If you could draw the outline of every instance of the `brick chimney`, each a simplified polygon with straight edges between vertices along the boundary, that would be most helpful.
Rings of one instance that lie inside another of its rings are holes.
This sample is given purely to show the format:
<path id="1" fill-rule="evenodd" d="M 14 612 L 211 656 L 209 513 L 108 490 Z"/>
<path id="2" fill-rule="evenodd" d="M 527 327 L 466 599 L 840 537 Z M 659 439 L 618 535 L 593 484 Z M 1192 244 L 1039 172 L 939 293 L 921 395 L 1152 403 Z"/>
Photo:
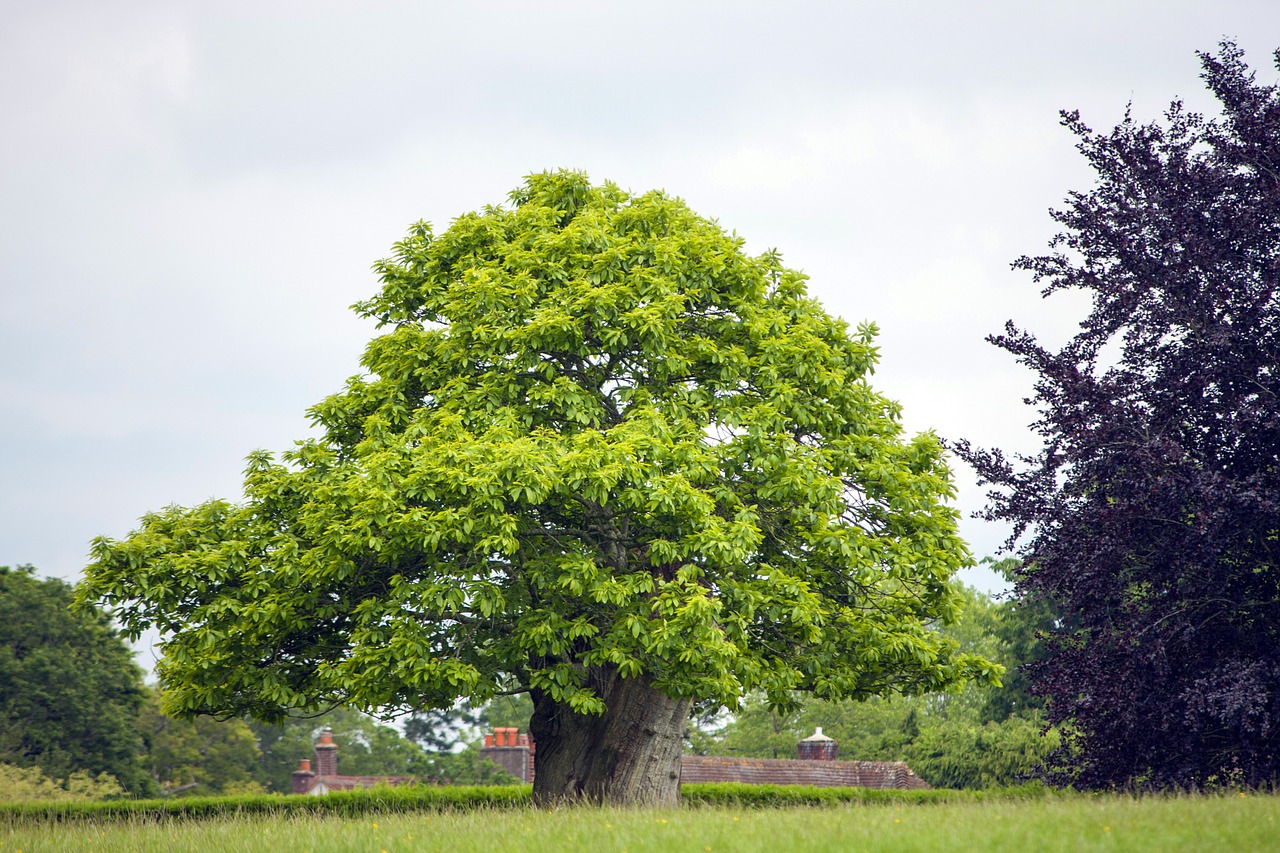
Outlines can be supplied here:
<path id="1" fill-rule="evenodd" d="M 302 759 L 298 770 L 293 771 L 291 775 L 291 789 L 293 794 L 305 794 L 309 792 L 316 774 L 311 771 L 311 761 L 308 759 Z"/>
<path id="2" fill-rule="evenodd" d="M 495 727 L 492 734 L 484 735 L 484 744 L 480 751 L 480 756 L 496 763 L 513 776 L 525 783 L 532 782 L 534 777 L 535 754 L 536 746 L 528 734 L 520 734 L 518 727 Z"/>
<path id="3" fill-rule="evenodd" d="M 337 775 L 336 759 L 337 745 L 333 742 L 331 730 L 326 728 L 321 731 L 319 741 L 315 744 L 317 774 L 322 777 Z"/>
<path id="4" fill-rule="evenodd" d="M 838 744 L 835 740 L 823 734 L 822 727 L 817 727 L 813 735 L 799 741 L 797 748 L 797 756 L 799 760 L 831 761 L 836 759 Z"/>

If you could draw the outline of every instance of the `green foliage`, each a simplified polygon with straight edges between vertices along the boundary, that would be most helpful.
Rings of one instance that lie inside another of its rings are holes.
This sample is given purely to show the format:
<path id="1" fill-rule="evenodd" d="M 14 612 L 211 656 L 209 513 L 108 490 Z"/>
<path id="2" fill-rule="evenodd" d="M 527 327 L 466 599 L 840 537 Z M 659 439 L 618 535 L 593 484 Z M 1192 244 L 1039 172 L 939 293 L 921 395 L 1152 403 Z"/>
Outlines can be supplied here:
<path id="1" fill-rule="evenodd" d="M 797 741 L 819 728 L 839 742 L 840 757 L 855 760 L 906 761 L 916 773 L 935 787 L 974 788 L 1015 785 L 1031 777 L 1046 756 L 1061 743 L 1057 731 L 1047 732 L 1037 697 L 1029 695 L 1019 666 L 1039 653 L 1038 631 L 1047 614 L 1016 601 L 994 602 L 977 591 L 958 585 L 956 593 L 964 602 L 961 617 L 941 629 L 967 651 L 1001 663 L 1014 675 L 1010 686 L 969 685 L 955 692 L 910 696 L 874 697 L 864 701 L 810 702 L 781 713 L 761 698 L 748 703 L 719 734 L 702 733 L 692 741 L 695 751 L 712 754 L 775 758 L 795 758 Z"/>
<path id="2" fill-rule="evenodd" d="M 60 781 L 47 776 L 37 767 L 21 767 L 0 763 L 0 803 L 14 803 L 64 801 L 92 801 L 115 798 L 123 794 L 124 790 L 115 778 L 105 773 L 95 777 L 84 771 L 77 771 Z"/>
<path id="3" fill-rule="evenodd" d="M 425 749 L 435 751 L 451 751 L 480 725 L 480 710 L 467 700 L 459 700 L 447 708 L 419 708 L 403 719 L 402 725 L 405 736 Z"/>
<path id="4" fill-rule="evenodd" d="M 286 794 L 292 792 L 291 773 L 299 768 L 301 759 L 314 759 L 314 744 L 317 731 L 325 725 L 310 719 L 287 718 L 278 726 L 251 720 L 246 721 L 255 737 L 260 753 L 257 777 L 271 792 Z"/>
<path id="5" fill-rule="evenodd" d="M 12 569 L 0 565 L 0 762 L 26 767 L 35 766 L 52 779 L 66 779 L 81 771 L 95 778 L 108 773 L 133 794 L 152 793 L 153 785 L 141 762 L 142 743 L 137 727 L 137 712 L 143 700 L 142 672 L 134 663 L 130 649 L 111 627 L 107 616 L 92 606 L 72 612 L 73 588 L 58 579 L 37 580 L 30 565 Z"/>
<path id="6" fill-rule="evenodd" d="M 486 758 L 482 758 L 477 744 L 471 744 L 459 752 L 426 752 L 416 774 L 422 781 L 436 784 L 459 785 L 519 785 L 520 781 L 505 771 L 501 766 Z"/>
<path id="7" fill-rule="evenodd" d="M 418 711 L 406 718 L 404 728 L 406 738 L 421 745 L 425 754 L 425 764 L 418 762 L 415 772 L 422 779 L 445 784 L 515 784 L 518 780 L 506 773 L 499 765 L 480 757 L 475 733 L 492 731 L 496 727 L 513 727 L 528 732 L 534 705 L 526 692 L 514 695 L 500 695 L 479 706 L 467 701 L 459 701 L 452 708 Z M 458 749 L 469 737 L 472 741 L 463 749 Z"/>
<path id="8" fill-rule="evenodd" d="M 286 718 L 281 725 L 250 723 L 261 747 L 263 772 L 270 790 L 285 793 L 291 792 L 291 773 L 298 768 L 300 760 L 314 758 L 314 744 L 321 729 L 329 728 L 338 746 L 338 772 L 347 775 L 413 775 L 419 771 L 423 754 L 420 748 L 404 738 L 394 729 L 352 709 L 338 708 L 319 716 Z"/>
<path id="9" fill-rule="evenodd" d="M 947 719 L 925 727 L 903 750 L 904 758 L 916 773 L 935 786 L 953 788 L 979 788 L 1014 785 L 1032 778 L 1045 759 L 1061 743 L 1056 729 L 1045 732 L 1046 724 L 1039 714 L 1031 717 L 1011 716 L 1001 723 L 991 722 L 980 724 L 965 720 Z"/>
<path id="10" fill-rule="evenodd" d="M 259 779 L 261 754 L 253 732 L 243 719 L 220 720 L 207 716 L 199 716 L 189 719 L 177 719 L 163 715 L 160 696 L 154 692 L 149 695 L 140 717 L 140 727 L 147 745 L 146 764 L 163 795 L 247 794 L 264 792 L 265 788 Z"/>
<path id="11" fill-rule="evenodd" d="M 497 696 L 486 704 L 480 711 L 479 722 L 485 731 L 490 731 L 496 727 L 515 727 L 527 732 L 534 705 L 528 695 L 523 693 L 516 695 Z"/>
<path id="12" fill-rule="evenodd" d="M 490 731 L 495 727 L 514 727 L 528 732 L 534 704 L 526 692 L 512 695 L 499 695 L 481 704 L 461 699 L 448 708 L 416 710 L 403 720 L 403 730 L 408 739 L 419 744 L 429 752 L 452 752 L 468 739 L 474 740 L 476 733 Z"/>
<path id="13" fill-rule="evenodd" d="M 995 682 L 1001 670 L 927 626 L 958 610 L 948 579 L 971 559 L 957 534 L 951 478 L 935 435 L 902 436 L 898 407 L 867 384 L 877 357 L 871 323 L 852 331 L 806 295 L 804 274 L 783 267 L 776 252 L 748 258 L 740 240 L 661 191 L 632 196 L 611 184 L 592 186 L 580 172 L 533 174 L 504 206 L 461 216 L 440 236 L 420 222 L 376 268 L 384 287 L 357 310 L 386 329 L 365 350 L 364 373 L 311 411 L 322 432 L 277 459 L 264 452 L 250 456 L 243 504 L 220 501 L 150 514 L 125 541 L 97 540 L 79 599 L 113 604 L 130 633 L 156 628 L 167 636 L 157 671 L 173 713 L 219 712 L 279 721 L 291 710 L 346 702 L 367 710 L 444 708 L 520 686 L 578 713 L 604 712 L 584 673 L 597 667 L 644 679 L 669 695 L 733 707 L 750 692 L 789 707 L 800 690 L 826 699 L 934 691 L 971 679 Z"/>
<path id="14" fill-rule="evenodd" d="M 1026 799 L 1043 797 L 1048 789 L 1038 784 L 1009 786 L 989 791 L 923 790 L 881 789 L 853 787 L 824 787 L 793 785 L 754 785 L 738 783 L 702 783 L 682 786 L 682 803 L 696 807 L 718 807 L 735 806 L 753 808 L 778 808 L 802 806 L 827 806 L 841 804 L 919 804 L 973 801 L 985 799 Z"/>
<path id="15" fill-rule="evenodd" d="M 709 737 L 699 746 L 708 754 L 776 758 L 795 758 L 797 742 L 818 727 L 839 742 L 839 757 L 847 760 L 904 761 L 921 777 L 937 788 L 980 788 L 1021 784 L 1033 775 L 1045 756 L 1060 744 L 1056 732 L 1044 733 L 1045 724 L 1038 711 L 1025 716 L 1013 715 L 1000 722 L 981 722 L 978 713 L 986 697 L 928 697 L 879 697 L 862 702 L 807 702 L 796 713 L 780 714 L 770 710 L 763 701 L 748 704 L 718 737 Z"/>
<path id="16" fill-rule="evenodd" d="M 1047 655 L 1046 641 L 1057 624 L 1058 614 L 1048 601 L 1015 597 L 993 608 L 993 619 L 989 631 L 1000 647 L 997 658 L 1006 665 L 1006 674 L 999 689 L 986 691 L 987 700 L 979 718 L 984 722 L 1000 722 L 1014 715 L 1033 715 L 1045 708 L 1045 699 L 1033 693 L 1029 667 L 1043 660 Z M 1012 558 L 996 561 L 988 557 L 983 560 L 1012 583 L 1022 561 Z"/>
<path id="17" fill-rule="evenodd" d="M 364 714 L 347 709 L 336 710 L 313 722 L 330 728 L 339 747 L 337 754 L 338 773 L 348 775 L 411 775 L 419 769 L 424 754 L 422 749 L 404 737 L 392 727 L 380 723 Z M 301 755 L 310 756 L 313 750 L 309 749 Z"/>

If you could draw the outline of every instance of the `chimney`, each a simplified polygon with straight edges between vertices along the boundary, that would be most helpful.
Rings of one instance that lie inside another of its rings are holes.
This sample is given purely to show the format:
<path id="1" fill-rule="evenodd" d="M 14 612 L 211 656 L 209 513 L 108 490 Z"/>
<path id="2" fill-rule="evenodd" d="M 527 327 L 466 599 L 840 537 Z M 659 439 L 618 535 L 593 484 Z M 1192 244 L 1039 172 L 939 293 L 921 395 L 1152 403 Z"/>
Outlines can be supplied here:
<path id="1" fill-rule="evenodd" d="M 495 727 L 492 734 L 484 736 L 484 745 L 480 751 L 481 757 L 493 761 L 513 776 L 527 783 L 533 780 L 535 745 L 529 735 L 519 733 L 518 727 Z"/>
<path id="2" fill-rule="evenodd" d="M 331 731 L 326 728 L 321 731 L 319 741 L 315 744 L 316 760 L 316 770 L 319 777 L 337 776 L 336 757 L 337 747 L 333 740 Z"/>
<path id="3" fill-rule="evenodd" d="M 305 794 L 309 792 L 316 774 L 311 771 L 311 763 L 309 759 L 302 759 L 298 770 L 294 771 L 291 775 L 291 789 L 293 794 Z"/>
<path id="4" fill-rule="evenodd" d="M 817 727 L 813 735 L 799 741 L 797 748 L 798 760 L 832 761 L 836 759 L 838 744 L 835 740 L 823 734 L 821 727 Z"/>

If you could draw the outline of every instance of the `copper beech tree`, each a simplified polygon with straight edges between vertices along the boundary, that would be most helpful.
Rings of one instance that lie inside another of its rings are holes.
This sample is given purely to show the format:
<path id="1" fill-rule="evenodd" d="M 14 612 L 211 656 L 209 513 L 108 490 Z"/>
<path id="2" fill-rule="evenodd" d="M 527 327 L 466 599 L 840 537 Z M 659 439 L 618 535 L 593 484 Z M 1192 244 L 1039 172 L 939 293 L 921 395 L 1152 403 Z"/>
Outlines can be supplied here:
<path id="1" fill-rule="evenodd" d="M 242 500 L 150 513 L 124 541 L 97 540 L 80 596 L 113 606 L 129 631 L 159 628 L 165 638 L 158 670 L 172 713 L 250 714 L 270 721 L 293 709 L 343 703 L 386 714 L 527 690 L 533 698 L 537 801 L 675 802 L 682 740 L 692 701 L 734 706 L 750 691 L 787 706 L 801 690 L 829 699 L 939 690 L 969 679 L 997 680 L 1000 667 L 959 651 L 930 624 L 953 615 L 957 604 L 946 582 L 969 558 L 946 500 L 953 490 L 940 442 L 931 434 L 903 438 L 896 405 L 871 389 L 874 326 L 851 331 L 806 295 L 803 274 L 784 268 L 774 252 L 749 258 L 738 240 L 663 192 L 634 195 L 570 171 L 533 175 L 501 206 L 462 216 L 438 237 L 422 222 L 377 267 L 383 290 L 356 309 L 386 330 L 366 348 L 363 373 L 311 411 L 322 432 L 279 457 L 251 455 Z"/>
<path id="2" fill-rule="evenodd" d="M 1050 699 L 1050 720 L 1066 725 L 1067 739 L 1051 769 L 1055 780 L 1084 787 L 1198 788 L 1216 784 L 1274 785 L 1280 770 L 1280 270 L 1280 90 L 1257 83 L 1237 46 L 1226 41 L 1217 54 L 1202 54 L 1203 78 L 1222 108 L 1212 120 L 1173 104 L 1163 122 L 1145 124 L 1128 117 L 1111 132 L 1093 133 L 1074 112 L 1063 116 L 1098 178 L 1092 190 L 1073 194 L 1053 217 L 1063 228 L 1051 254 L 1019 260 L 1050 293 L 1079 289 L 1092 296 L 1092 309 L 1073 338 L 1055 352 L 1012 324 L 992 341 L 1038 373 L 1034 397 L 1043 449 L 1019 461 L 961 443 L 958 449 L 996 489 L 988 513 L 1027 534 L 1017 581 L 1023 597 L 1049 605 L 1060 618 L 1052 631 L 1049 656 L 1032 667 L 1036 690 Z"/>

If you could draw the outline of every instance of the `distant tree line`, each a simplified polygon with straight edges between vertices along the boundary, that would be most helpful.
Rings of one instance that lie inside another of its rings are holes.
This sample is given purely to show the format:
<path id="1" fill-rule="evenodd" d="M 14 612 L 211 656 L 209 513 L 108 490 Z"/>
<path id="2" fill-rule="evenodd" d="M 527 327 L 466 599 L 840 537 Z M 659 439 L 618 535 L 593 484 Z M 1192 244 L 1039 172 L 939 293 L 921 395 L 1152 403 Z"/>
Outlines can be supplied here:
<path id="1" fill-rule="evenodd" d="M 330 728 L 339 746 L 339 772 L 350 775 L 413 775 L 428 783 L 495 784 L 515 781 L 494 764 L 481 760 L 474 745 L 460 749 L 466 727 L 503 725 L 523 711 L 525 725 L 532 708 L 507 699 L 484 709 L 459 708 L 412 718 L 404 728 L 410 736 L 350 708 L 273 725 L 235 718 L 220 720 L 206 715 L 182 720 L 164 714 L 160 692 L 147 686 L 128 646 L 98 609 L 71 609 L 73 588 L 59 579 L 38 579 L 30 566 L 0 568 L 0 800 L 288 792 L 300 759 L 312 757 L 315 737 L 321 727 Z"/>

